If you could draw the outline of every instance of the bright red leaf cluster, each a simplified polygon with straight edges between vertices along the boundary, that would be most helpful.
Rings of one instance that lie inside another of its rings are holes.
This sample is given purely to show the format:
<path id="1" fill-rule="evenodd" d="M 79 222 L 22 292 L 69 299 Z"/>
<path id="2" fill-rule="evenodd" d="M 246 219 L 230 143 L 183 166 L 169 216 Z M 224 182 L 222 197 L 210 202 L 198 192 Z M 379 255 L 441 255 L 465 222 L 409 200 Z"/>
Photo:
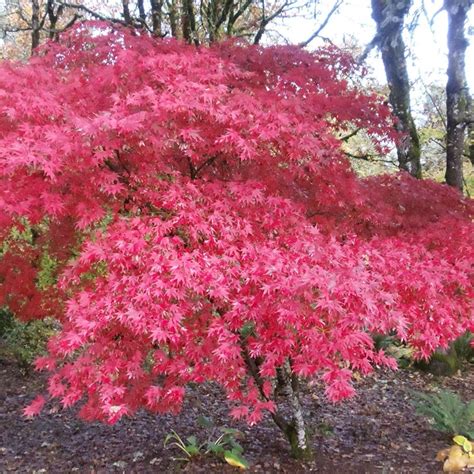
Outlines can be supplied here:
<path id="1" fill-rule="evenodd" d="M 275 410 L 271 385 L 277 369 L 289 359 L 294 373 L 303 377 L 322 377 L 332 401 L 352 395 L 352 372 L 370 373 L 374 365 L 395 365 L 393 361 L 374 349 L 370 334 L 394 331 L 425 356 L 472 327 L 473 204 L 443 186 L 398 175 L 359 180 L 351 170 L 336 136 L 350 125 L 365 129 L 381 149 L 392 131 L 389 111 L 378 96 L 356 87 L 357 64 L 333 47 L 312 54 L 295 47 L 251 47 L 230 43 L 200 49 L 96 24 L 80 27 L 44 49 L 26 65 L 3 63 L 0 68 L 0 238 L 3 242 L 0 264 L 0 304 L 6 304 L 23 319 L 54 315 L 62 322 L 62 330 L 49 344 L 49 356 L 37 361 L 38 368 L 51 370 L 48 392 L 67 406 L 80 402 L 83 417 L 114 422 L 142 407 L 159 412 L 179 410 L 189 382 L 215 381 L 225 389 L 235 415 L 257 423 L 265 410 Z M 40 261 L 45 252 L 57 262 L 57 286 L 38 288 Z M 248 360 L 258 361 L 263 395 L 248 369 Z M 40 410 L 45 401 L 40 397 L 26 410 L 29 416 Z M 32 231 L 30 240 L 13 236 L 11 229 Z"/>

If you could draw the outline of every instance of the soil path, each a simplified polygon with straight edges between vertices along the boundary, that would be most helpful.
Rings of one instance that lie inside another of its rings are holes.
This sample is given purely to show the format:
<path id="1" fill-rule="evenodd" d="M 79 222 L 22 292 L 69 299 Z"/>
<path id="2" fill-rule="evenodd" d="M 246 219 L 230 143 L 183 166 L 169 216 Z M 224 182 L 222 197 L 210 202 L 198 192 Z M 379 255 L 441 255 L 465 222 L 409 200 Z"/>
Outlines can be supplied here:
<path id="1" fill-rule="evenodd" d="M 216 426 L 236 427 L 244 432 L 244 454 L 251 464 L 250 473 L 304 473 L 308 472 L 335 473 L 432 473 L 441 472 L 441 464 L 435 460 L 437 451 L 449 445 L 449 439 L 433 430 L 426 421 L 417 416 L 411 403 L 412 391 L 430 391 L 439 388 L 449 388 L 457 392 L 466 400 L 474 398 L 474 367 L 466 367 L 462 374 L 448 378 L 438 378 L 412 370 L 402 370 L 398 372 L 379 372 L 357 383 L 358 395 L 352 400 L 335 405 L 326 403 L 320 386 L 307 387 L 303 396 L 303 403 L 308 416 L 316 458 L 314 462 L 300 463 L 290 459 L 286 443 L 269 419 L 253 428 L 229 420 L 224 398 L 219 390 L 211 386 L 202 386 L 189 390 L 185 407 L 179 416 L 157 416 L 143 412 L 114 426 L 85 423 L 75 418 L 73 410 L 61 410 L 55 407 L 32 420 L 26 420 L 21 415 L 22 409 L 44 386 L 45 376 L 33 373 L 24 377 L 13 362 L 0 359 L 0 472 L 39 473 L 104 473 L 113 472 L 136 473 L 224 473 L 237 471 L 216 458 L 206 457 L 186 464 L 172 459 L 180 453 L 163 446 L 164 437 L 173 429 L 184 437 L 193 434 L 204 440 L 208 434 L 199 429 L 197 421 L 200 414 L 212 417 Z"/>

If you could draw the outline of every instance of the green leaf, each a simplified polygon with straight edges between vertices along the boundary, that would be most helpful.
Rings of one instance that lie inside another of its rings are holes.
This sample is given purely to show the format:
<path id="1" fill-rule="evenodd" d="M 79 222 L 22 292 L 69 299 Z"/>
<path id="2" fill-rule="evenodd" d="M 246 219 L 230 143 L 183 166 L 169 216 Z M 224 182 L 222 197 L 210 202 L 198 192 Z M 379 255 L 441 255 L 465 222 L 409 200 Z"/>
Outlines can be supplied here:
<path id="1" fill-rule="evenodd" d="M 230 440 L 232 441 L 230 443 L 232 447 L 232 451 L 238 453 L 238 454 L 242 454 L 244 450 L 244 448 L 238 443 L 234 440 Z"/>
<path id="2" fill-rule="evenodd" d="M 219 455 L 224 453 L 224 448 L 219 444 L 214 443 L 216 442 L 209 442 L 207 446 L 207 449 L 208 451 Z"/>
<path id="3" fill-rule="evenodd" d="M 164 441 L 164 445 L 166 448 L 166 446 L 170 440 L 175 440 L 180 444 L 183 446 L 184 446 L 184 444 L 180 436 L 173 430 L 168 434 L 167 435 Z"/>
<path id="4" fill-rule="evenodd" d="M 462 446 L 464 451 L 468 453 L 471 453 L 473 449 L 473 447 L 472 443 L 468 440 L 466 440 Z"/>
<path id="5" fill-rule="evenodd" d="M 230 465 L 234 467 L 237 467 L 241 469 L 248 469 L 249 465 L 247 461 L 241 456 L 237 453 L 233 451 L 229 451 L 227 449 L 224 453 L 224 458 L 226 462 Z"/>
<path id="6" fill-rule="evenodd" d="M 255 323 L 251 321 L 246 323 L 245 323 L 240 330 L 241 336 L 244 338 L 246 338 L 254 333 L 255 325 Z"/>
<path id="7" fill-rule="evenodd" d="M 193 444 L 189 444 L 191 445 L 187 445 L 185 449 L 190 456 L 195 456 L 199 454 L 200 453 L 199 448 L 199 447 Z"/>
<path id="8" fill-rule="evenodd" d="M 243 439 L 244 437 L 244 435 L 240 430 L 231 428 L 223 428 L 222 431 L 224 434 L 229 435 L 238 439 Z"/>
<path id="9" fill-rule="evenodd" d="M 198 426 L 202 427 L 203 428 L 209 428 L 213 426 L 213 421 L 209 418 L 205 416 L 202 415 L 198 417 L 197 422 Z"/>
<path id="10" fill-rule="evenodd" d="M 455 435 L 464 435 L 469 436 L 473 429 L 474 407 L 473 400 L 465 404 L 458 395 L 447 390 L 443 390 L 438 393 L 428 395 L 424 394 L 415 394 L 416 400 L 415 402 L 418 413 L 426 416 L 437 430 Z"/>

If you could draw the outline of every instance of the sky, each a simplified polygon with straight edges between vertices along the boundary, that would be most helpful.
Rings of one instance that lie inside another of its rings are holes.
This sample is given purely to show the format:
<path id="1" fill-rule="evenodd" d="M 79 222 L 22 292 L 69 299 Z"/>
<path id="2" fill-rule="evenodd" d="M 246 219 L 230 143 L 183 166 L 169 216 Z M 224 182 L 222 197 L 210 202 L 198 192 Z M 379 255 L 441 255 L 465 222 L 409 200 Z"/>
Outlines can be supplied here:
<path id="1" fill-rule="evenodd" d="M 435 18 L 431 29 L 426 17 L 431 18 L 439 9 L 442 5 L 442 0 L 424 0 L 427 15 L 420 13 L 417 26 L 412 34 L 406 33 L 405 40 L 410 52 L 408 59 L 409 76 L 413 84 L 412 94 L 414 103 L 421 101 L 424 94 L 425 86 L 434 83 L 444 86 L 446 82 L 447 56 L 447 15 L 444 11 L 439 13 Z M 363 49 L 372 39 L 375 33 L 375 23 L 371 17 L 371 0 L 345 0 L 337 13 L 331 19 L 321 34 L 331 39 L 334 43 L 341 45 L 345 41 L 351 43 L 358 43 Z M 334 0 L 319 0 L 316 18 L 309 18 L 313 12 L 304 12 L 305 18 L 288 18 L 279 22 L 275 27 L 281 35 L 287 38 L 291 42 L 297 43 L 308 39 L 325 17 L 332 7 Z M 473 7 L 467 26 L 468 38 L 471 44 L 466 52 L 466 72 L 471 94 L 474 90 L 474 9 Z M 378 82 L 382 84 L 386 83 L 385 75 L 382 61 L 378 52 L 374 49 L 367 60 L 373 71 L 373 75 Z M 415 11 L 420 8 L 423 0 L 414 0 L 414 8 L 410 11 L 409 20 L 413 19 Z M 311 43 L 310 47 L 315 47 L 324 41 L 320 39 Z"/>

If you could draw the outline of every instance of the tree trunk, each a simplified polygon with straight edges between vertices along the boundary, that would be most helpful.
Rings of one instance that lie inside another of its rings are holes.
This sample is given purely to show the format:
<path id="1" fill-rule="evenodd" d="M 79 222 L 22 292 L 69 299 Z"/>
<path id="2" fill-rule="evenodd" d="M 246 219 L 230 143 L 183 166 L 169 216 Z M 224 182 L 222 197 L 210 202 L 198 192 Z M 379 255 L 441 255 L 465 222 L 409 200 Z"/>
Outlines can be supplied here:
<path id="1" fill-rule="evenodd" d="M 127 25 L 131 25 L 132 23 L 132 19 L 129 6 L 129 0 L 122 0 L 122 15 L 124 20 Z"/>
<path id="2" fill-rule="evenodd" d="M 142 24 L 142 26 L 146 25 L 146 13 L 144 4 L 144 0 L 138 0 L 137 3 L 139 13 L 139 17 Z"/>
<path id="3" fill-rule="evenodd" d="M 303 412 L 299 399 L 298 392 L 298 383 L 297 378 L 293 375 L 289 361 L 287 359 L 282 371 L 283 380 L 285 391 L 291 405 L 293 413 L 293 420 L 289 423 L 287 425 L 285 433 L 290 444 L 292 456 L 297 459 L 305 459 L 307 460 L 312 458 L 312 453 L 308 441 Z"/>
<path id="4" fill-rule="evenodd" d="M 152 26 L 153 34 L 157 36 L 162 36 L 162 16 L 163 0 L 151 0 L 151 10 Z"/>
<path id="5" fill-rule="evenodd" d="M 468 12 L 472 4 L 472 0 L 445 0 L 445 8 L 448 14 L 448 68 L 447 72 L 448 78 L 446 89 L 447 121 L 447 140 L 446 171 L 445 178 L 447 184 L 463 191 L 463 156 L 465 132 L 469 116 L 469 96 L 466 79 L 465 68 L 465 53 L 468 43 L 463 32 Z"/>
<path id="6" fill-rule="evenodd" d="M 64 7 L 60 4 L 55 10 L 55 0 L 48 0 L 47 2 L 46 9 L 49 22 L 49 37 L 51 40 L 58 41 L 59 39 L 59 34 L 57 30 L 57 26 L 58 22 L 64 11 Z"/>
<path id="7" fill-rule="evenodd" d="M 178 8 L 177 1 L 179 0 L 171 0 L 168 2 L 169 20 L 171 32 L 171 36 L 174 38 L 179 38 L 180 36 L 178 30 Z"/>
<path id="8" fill-rule="evenodd" d="M 468 128 L 468 144 L 469 150 L 468 148 L 469 159 L 472 165 L 474 166 L 474 116 L 472 108 L 471 107 L 471 111 L 470 122 Z"/>
<path id="9" fill-rule="evenodd" d="M 182 24 L 182 32 L 184 40 L 189 44 L 193 43 L 197 46 L 199 46 L 199 41 L 197 37 L 196 24 L 194 11 L 193 0 L 182 0 L 182 12 L 181 16 Z"/>
<path id="10" fill-rule="evenodd" d="M 285 436 L 289 442 L 292 456 L 297 459 L 307 460 L 312 459 L 313 454 L 309 444 L 305 425 L 303 412 L 298 395 L 298 383 L 297 378 L 292 372 L 290 362 L 287 360 L 284 365 L 277 371 L 283 394 L 289 399 L 293 414 L 293 419 L 289 422 L 277 411 L 271 413 L 272 419 Z M 258 389 L 263 400 L 268 401 L 270 400 L 263 389 L 263 381 L 260 375 L 258 361 L 250 356 L 244 341 L 242 341 L 242 355 L 246 365 L 249 374 L 253 379 Z"/>
<path id="11" fill-rule="evenodd" d="M 31 49 L 33 54 L 35 49 L 39 46 L 40 42 L 40 32 L 41 28 L 40 21 L 40 5 L 38 0 L 32 0 L 31 5 L 32 10 L 31 11 L 31 25 L 32 29 L 31 34 Z"/>
<path id="12" fill-rule="evenodd" d="M 411 112 L 410 101 L 410 87 L 405 56 L 405 46 L 402 35 L 404 20 L 412 4 L 412 0 L 372 0 L 372 15 L 377 25 L 377 32 L 376 41 L 381 52 L 390 92 L 389 99 L 395 115 L 398 121 L 397 128 L 404 136 L 401 142 L 397 146 L 399 168 L 407 171 L 416 178 L 421 178 L 420 147 L 419 138 Z"/>

